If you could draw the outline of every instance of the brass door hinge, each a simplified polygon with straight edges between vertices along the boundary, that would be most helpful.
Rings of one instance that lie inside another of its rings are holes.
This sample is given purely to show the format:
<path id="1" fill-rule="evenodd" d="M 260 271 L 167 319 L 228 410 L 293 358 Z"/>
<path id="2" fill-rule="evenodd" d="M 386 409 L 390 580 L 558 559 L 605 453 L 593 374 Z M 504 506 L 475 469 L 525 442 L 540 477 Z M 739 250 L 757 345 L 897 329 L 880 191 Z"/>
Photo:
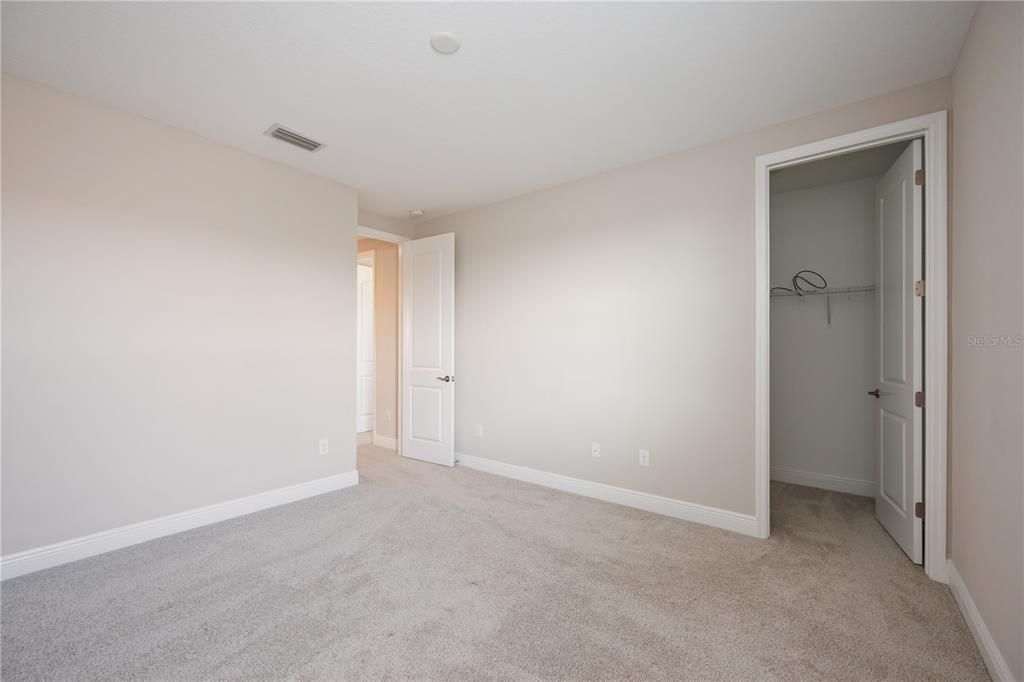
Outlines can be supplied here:
<path id="1" fill-rule="evenodd" d="M 923 519 L 925 515 L 925 503 L 922 501 L 915 503 L 915 517 Z"/>
<path id="2" fill-rule="evenodd" d="M 919 407 L 924 407 L 925 403 L 925 393 L 922 391 L 916 391 L 914 398 L 915 406 L 921 408 Z"/>
<path id="3" fill-rule="evenodd" d="M 915 170 L 914 180 L 915 178 L 915 185 L 919 186 L 923 186 L 925 181 L 925 172 L 923 169 Z"/>
<path id="4" fill-rule="evenodd" d="M 922 279 L 915 282 L 914 289 L 915 295 L 922 298 L 925 294 L 925 283 Z"/>

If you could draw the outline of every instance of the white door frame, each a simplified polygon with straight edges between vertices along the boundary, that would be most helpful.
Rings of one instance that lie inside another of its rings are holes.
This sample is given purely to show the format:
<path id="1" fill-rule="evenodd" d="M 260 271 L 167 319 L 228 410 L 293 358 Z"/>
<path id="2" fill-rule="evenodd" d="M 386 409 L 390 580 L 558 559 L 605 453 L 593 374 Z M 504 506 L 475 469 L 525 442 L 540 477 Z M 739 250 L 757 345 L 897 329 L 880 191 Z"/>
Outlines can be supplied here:
<path id="1" fill-rule="evenodd" d="M 755 514 L 758 537 L 768 538 L 770 529 L 770 422 L 769 399 L 770 316 L 769 175 L 772 170 L 919 137 L 923 138 L 925 179 L 925 341 L 925 371 L 926 415 L 924 427 L 924 493 L 926 504 L 924 543 L 924 569 L 929 578 L 947 583 L 946 541 L 948 380 L 947 350 L 948 346 L 947 167 L 947 112 L 940 111 L 929 114 L 759 156 L 755 160 L 755 455 L 756 465 Z"/>
<path id="2" fill-rule="evenodd" d="M 357 228 L 357 237 L 371 238 L 391 243 L 401 244 L 411 239 L 405 236 L 392 233 L 377 229 L 359 225 Z"/>
<path id="3" fill-rule="evenodd" d="M 398 389 L 396 393 L 399 398 L 395 407 L 396 411 L 395 430 L 396 428 L 395 449 L 400 456 L 402 449 L 401 443 L 402 413 L 401 387 L 402 383 L 402 349 L 403 343 L 402 320 L 403 316 L 402 311 L 402 243 L 410 241 L 409 237 L 388 232 L 374 228 L 357 225 L 357 242 L 360 237 L 374 239 L 398 245 L 397 289 L 398 309 L 397 332 L 397 375 Z M 376 442 L 379 438 L 376 431 L 377 419 L 374 423 L 373 437 Z"/>

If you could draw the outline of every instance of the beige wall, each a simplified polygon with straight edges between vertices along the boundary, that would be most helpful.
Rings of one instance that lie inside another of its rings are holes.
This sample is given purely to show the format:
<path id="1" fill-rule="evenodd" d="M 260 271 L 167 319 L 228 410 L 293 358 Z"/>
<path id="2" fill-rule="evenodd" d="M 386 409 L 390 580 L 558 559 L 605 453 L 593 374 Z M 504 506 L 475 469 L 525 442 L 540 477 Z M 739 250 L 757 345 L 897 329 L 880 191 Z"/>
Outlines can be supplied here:
<path id="1" fill-rule="evenodd" d="M 1024 279 L 1022 273 L 1024 246 L 1024 67 L 1024 5 L 983 3 L 979 6 L 953 76 L 954 128 L 952 216 L 951 397 L 951 556 L 1014 676 L 1024 680 L 1024 438 L 1021 425 L 1024 408 L 1024 365 L 1021 344 L 977 345 L 974 337 L 1017 337 L 1024 333 Z"/>
<path id="2" fill-rule="evenodd" d="M 410 220 L 391 218 L 379 215 L 371 212 L 364 209 L 360 209 L 358 215 L 359 225 L 365 227 L 376 229 L 410 238 L 416 238 L 416 225 Z"/>
<path id="3" fill-rule="evenodd" d="M 398 355 L 399 305 L 398 300 L 399 264 L 398 245 L 373 239 L 361 238 L 358 242 L 358 252 L 374 251 L 374 327 L 375 374 L 374 383 L 375 402 L 374 434 L 390 438 L 397 438 Z"/>
<path id="4" fill-rule="evenodd" d="M 354 348 L 356 193 L 345 187 L 144 119 L 5 75 L 2 89 L 3 198 L 3 554 L 7 554 L 234 498 L 354 470 Z M 318 455 L 318 439 L 330 438 L 330 455 Z"/>
<path id="5" fill-rule="evenodd" d="M 946 79 L 496 204 L 418 224 L 419 236 L 456 232 L 456 344 L 459 381 L 456 410 L 456 448 L 464 453 L 749 514 L 754 512 L 754 157 L 761 154 L 949 107 L 951 86 Z M 651 449 L 651 468 L 637 466 L 637 449 Z M 591 458 L 590 442 L 602 443 L 602 458 Z M 484 425 L 484 438 L 476 437 L 475 424 Z"/>

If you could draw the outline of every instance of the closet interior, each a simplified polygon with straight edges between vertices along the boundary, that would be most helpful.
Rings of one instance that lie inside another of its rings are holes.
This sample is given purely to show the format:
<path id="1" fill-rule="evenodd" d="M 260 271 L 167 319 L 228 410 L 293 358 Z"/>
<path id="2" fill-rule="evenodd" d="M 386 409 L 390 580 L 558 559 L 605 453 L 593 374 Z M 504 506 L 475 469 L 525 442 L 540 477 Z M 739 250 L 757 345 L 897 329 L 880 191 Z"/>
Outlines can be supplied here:
<path id="1" fill-rule="evenodd" d="M 879 185 L 883 177 L 907 149 L 910 141 L 900 142 L 773 171 L 770 182 L 770 257 L 771 261 L 770 360 L 771 477 L 773 481 L 875 498 L 879 480 L 879 422 L 877 396 L 881 344 L 879 334 L 880 297 Z"/>

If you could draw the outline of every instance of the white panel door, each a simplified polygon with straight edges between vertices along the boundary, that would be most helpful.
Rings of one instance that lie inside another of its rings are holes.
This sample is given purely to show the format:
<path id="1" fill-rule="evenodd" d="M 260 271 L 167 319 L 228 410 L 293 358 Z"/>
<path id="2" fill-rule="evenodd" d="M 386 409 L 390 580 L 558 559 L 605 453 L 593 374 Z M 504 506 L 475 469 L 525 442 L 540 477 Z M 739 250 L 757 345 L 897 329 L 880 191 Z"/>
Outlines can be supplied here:
<path id="1" fill-rule="evenodd" d="M 923 300 L 914 294 L 915 281 L 923 279 L 923 188 L 915 183 L 915 172 L 922 168 L 922 142 L 915 139 L 878 183 L 876 193 L 876 207 L 878 222 L 878 300 L 880 347 L 878 384 L 873 396 L 877 402 L 879 431 L 879 467 L 875 509 L 877 519 L 912 560 L 919 565 L 923 560 L 923 520 L 915 514 L 915 504 L 923 501 L 923 410 L 915 406 L 915 392 L 923 389 Z"/>
<path id="2" fill-rule="evenodd" d="M 360 264 L 357 267 L 357 415 L 356 432 L 360 433 L 373 430 L 374 426 L 374 268 Z"/>
<path id="3" fill-rule="evenodd" d="M 403 370 L 402 377 L 402 452 L 404 456 L 449 466 L 454 464 L 454 235 L 449 233 L 402 243 Z"/>

